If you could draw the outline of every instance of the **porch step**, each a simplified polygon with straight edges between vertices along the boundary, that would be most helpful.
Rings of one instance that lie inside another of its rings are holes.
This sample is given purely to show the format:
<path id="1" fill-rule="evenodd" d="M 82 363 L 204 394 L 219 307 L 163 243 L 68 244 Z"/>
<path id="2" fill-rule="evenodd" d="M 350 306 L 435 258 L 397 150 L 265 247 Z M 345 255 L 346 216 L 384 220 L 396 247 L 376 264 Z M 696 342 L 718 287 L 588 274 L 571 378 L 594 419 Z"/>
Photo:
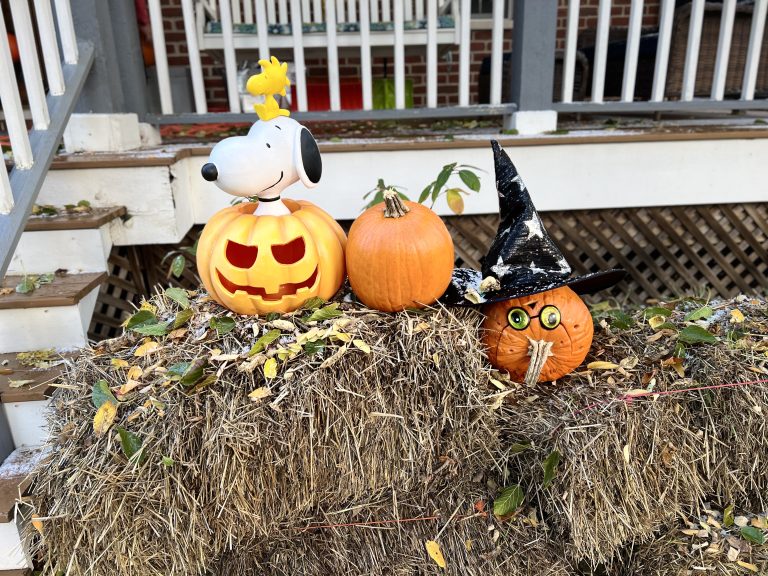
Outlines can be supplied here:
<path id="1" fill-rule="evenodd" d="M 97 297 L 99 287 L 108 274 L 104 272 L 93 273 L 56 275 L 51 283 L 41 285 L 31 293 L 21 294 L 14 291 L 0 295 L 0 353 L 56 348 L 65 349 L 81 348 L 87 345 L 87 330 Z M 25 279 L 20 276 L 6 276 L 0 287 L 12 290 Z"/>
<path id="2" fill-rule="evenodd" d="M 93 208 L 89 213 L 66 213 L 53 216 L 32 216 L 28 221 L 9 266 L 8 275 L 39 274 L 61 269 L 65 269 L 72 273 L 99 272 L 107 270 L 107 259 L 113 243 L 111 231 L 117 226 L 116 220 L 127 213 L 125 207 L 115 207 Z"/>
<path id="3" fill-rule="evenodd" d="M 45 411 L 57 383 L 66 371 L 68 361 L 75 355 L 67 353 L 52 353 L 39 362 L 45 367 L 39 368 L 26 365 L 19 360 L 16 353 L 12 354 L 0 354 L 0 405 L 10 429 L 13 446 L 20 447 L 30 447 L 42 445 L 45 440 Z"/>
<path id="4" fill-rule="evenodd" d="M 15 571 L 19 574 L 23 574 L 32 567 L 31 559 L 28 555 L 22 539 L 29 517 L 17 505 L 18 498 L 24 495 L 31 482 L 30 474 L 44 455 L 44 450 L 37 448 L 22 448 L 14 451 L 0 466 L 0 576 L 7 571 Z"/>

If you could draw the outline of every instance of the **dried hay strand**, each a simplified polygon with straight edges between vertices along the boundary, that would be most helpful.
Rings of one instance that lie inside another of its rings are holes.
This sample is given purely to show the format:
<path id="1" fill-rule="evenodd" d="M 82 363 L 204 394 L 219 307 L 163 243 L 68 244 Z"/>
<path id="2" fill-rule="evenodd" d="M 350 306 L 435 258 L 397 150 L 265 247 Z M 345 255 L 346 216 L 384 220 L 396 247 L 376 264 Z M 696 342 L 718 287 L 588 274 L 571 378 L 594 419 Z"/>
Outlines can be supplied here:
<path id="1" fill-rule="evenodd" d="M 593 564 L 608 562 L 627 544 L 652 539 L 656 529 L 689 510 L 709 494 L 741 506 L 759 502 L 768 482 L 760 470 L 765 469 L 768 445 L 763 414 L 768 413 L 766 384 L 678 393 L 674 390 L 767 379 L 768 322 L 766 301 L 741 299 L 707 305 L 684 300 L 628 317 L 619 313 L 600 320 L 588 366 L 592 368 L 574 374 L 553 385 L 517 389 L 501 409 L 502 444 L 506 447 L 502 483 L 519 482 L 553 527 L 570 540 L 573 557 Z M 555 474 L 546 480 L 544 461 L 552 455 L 560 460 Z"/>
<path id="2" fill-rule="evenodd" d="M 301 526 L 324 510 L 341 510 L 346 503 L 373 497 L 386 490 L 418 495 L 428 493 L 434 483 L 453 482 L 490 468 L 498 448 L 496 425 L 486 401 L 489 376 L 476 330 L 481 317 L 476 312 L 444 310 L 388 315 L 339 304 L 276 318 L 224 318 L 225 310 L 201 296 L 185 306 L 187 298 L 165 292 L 146 303 L 131 331 L 85 354 L 74 363 L 66 388 L 55 394 L 48 420 L 51 432 L 50 455 L 38 473 L 33 493 L 40 516 L 46 517 L 40 554 L 49 570 L 68 569 L 70 574 L 203 575 L 213 560 L 230 548 L 266 541 L 292 526 Z M 101 379 L 120 402 L 112 428 L 101 436 L 94 432 L 95 406 L 91 392 Z M 264 347 L 249 355 L 255 341 Z"/>

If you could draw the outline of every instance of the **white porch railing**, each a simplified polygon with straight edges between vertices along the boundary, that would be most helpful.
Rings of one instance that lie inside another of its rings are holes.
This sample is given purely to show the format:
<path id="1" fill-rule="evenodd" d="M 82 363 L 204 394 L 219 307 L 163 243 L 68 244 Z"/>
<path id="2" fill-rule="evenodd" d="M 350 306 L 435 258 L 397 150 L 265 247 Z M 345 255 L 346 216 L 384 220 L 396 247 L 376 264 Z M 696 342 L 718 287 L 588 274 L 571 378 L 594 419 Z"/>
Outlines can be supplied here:
<path id="1" fill-rule="evenodd" d="M 93 46 L 77 43 L 69 0 L 55 0 L 55 23 L 51 0 L 34 0 L 35 30 L 28 0 L 9 0 L 13 24 L 32 129 L 28 129 L 4 18 L 0 11 L 0 101 L 13 155 L 13 168 L 9 174 L 6 169 L 0 170 L 0 279 L 4 274 L 11 256 L 60 140 L 65 127 L 93 60 Z M 39 61 L 36 38 L 40 39 L 43 66 Z M 62 48 L 63 59 L 59 52 L 59 42 Z M 45 91 L 45 83 L 48 87 L 48 96 Z"/>

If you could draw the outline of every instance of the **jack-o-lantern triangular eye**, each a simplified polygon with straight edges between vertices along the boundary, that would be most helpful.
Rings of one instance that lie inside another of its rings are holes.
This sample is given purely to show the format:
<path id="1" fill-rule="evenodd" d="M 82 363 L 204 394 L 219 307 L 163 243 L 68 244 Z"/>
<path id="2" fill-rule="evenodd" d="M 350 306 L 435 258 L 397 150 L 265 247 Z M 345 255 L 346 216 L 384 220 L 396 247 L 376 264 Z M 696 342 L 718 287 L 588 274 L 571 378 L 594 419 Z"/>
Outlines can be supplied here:
<path id="1" fill-rule="evenodd" d="M 247 269 L 252 267 L 256 260 L 258 253 L 258 246 L 248 246 L 240 244 L 228 239 L 226 247 L 226 258 L 229 263 L 235 267 Z"/>
<path id="2" fill-rule="evenodd" d="M 277 262 L 284 265 L 293 264 L 299 261 L 304 257 L 305 251 L 305 243 L 303 237 L 299 237 L 285 244 L 276 244 L 271 246 L 271 250 L 274 257 Z"/>

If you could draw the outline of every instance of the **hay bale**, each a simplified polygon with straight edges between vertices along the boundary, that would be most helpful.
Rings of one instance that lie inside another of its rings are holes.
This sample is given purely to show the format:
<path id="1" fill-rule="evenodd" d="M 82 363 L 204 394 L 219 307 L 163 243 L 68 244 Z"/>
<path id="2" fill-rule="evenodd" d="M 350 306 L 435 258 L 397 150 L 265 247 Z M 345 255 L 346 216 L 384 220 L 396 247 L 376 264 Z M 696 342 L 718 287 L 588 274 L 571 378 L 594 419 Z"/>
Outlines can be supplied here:
<path id="1" fill-rule="evenodd" d="M 214 558 L 243 544 L 266 541 L 287 528 L 301 526 L 324 510 L 333 510 L 391 489 L 413 495 L 427 494 L 434 482 L 467 478 L 491 467 L 498 444 L 495 422 L 484 400 L 488 375 L 477 334 L 480 315 L 471 311 L 436 310 L 418 314 L 383 315 L 345 304 L 343 315 L 312 324 L 306 311 L 274 321 L 237 317 L 232 328 L 220 320 L 223 310 L 203 297 L 191 303 L 192 316 L 183 331 L 151 339 L 159 345 L 144 355 L 148 345 L 133 333 L 101 345 L 75 362 L 67 387 L 54 397 L 49 421 L 51 428 L 50 457 L 37 476 L 35 491 L 40 515 L 52 518 L 46 524 L 42 553 L 49 567 L 70 567 L 73 574 L 191 575 L 205 573 Z M 93 434 L 92 386 L 101 378 L 115 391 L 127 384 L 114 428 L 100 439 Z M 143 442 L 142 452 L 128 462 L 115 429 L 120 425 Z M 180 313 L 179 306 L 161 294 L 149 303 L 158 319 L 170 321 Z M 253 342 L 267 330 L 280 330 L 281 336 L 263 352 L 247 356 Z M 137 386 L 126 381 L 128 366 L 138 366 L 144 371 Z M 280 367 L 276 378 L 264 376 L 273 362 Z M 209 328 L 212 316 L 219 331 Z M 258 402 L 248 398 L 257 389 Z"/>
<path id="2" fill-rule="evenodd" d="M 602 321 L 589 360 L 614 363 L 615 369 L 588 370 L 566 377 L 557 385 L 518 390 L 501 409 L 502 445 L 506 446 L 506 480 L 523 484 L 532 499 L 538 502 L 545 518 L 569 539 L 575 560 L 586 559 L 593 565 L 610 560 L 628 544 L 653 539 L 655 530 L 694 507 L 706 495 L 719 495 L 725 502 L 762 509 L 767 477 L 758 471 L 765 469 L 768 447 L 764 416 L 768 412 L 766 387 L 755 386 L 676 393 L 677 389 L 756 380 L 766 373 L 767 304 L 762 300 L 739 300 L 710 304 L 712 315 L 699 323 L 721 338 L 716 344 L 688 345 L 682 364 L 674 359 L 680 331 L 689 323 L 684 318 L 702 305 L 682 300 L 665 320 L 670 326 L 654 332 L 640 310 L 631 319 L 621 318 L 623 330 Z M 560 456 L 559 468 L 549 487 L 544 488 L 543 460 L 555 452 Z M 653 382 L 653 391 L 672 394 L 665 396 L 626 397 L 627 390 L 648 389 Z M 734 325 L 731 312 L 738 309 L 746 319 Z"/>

